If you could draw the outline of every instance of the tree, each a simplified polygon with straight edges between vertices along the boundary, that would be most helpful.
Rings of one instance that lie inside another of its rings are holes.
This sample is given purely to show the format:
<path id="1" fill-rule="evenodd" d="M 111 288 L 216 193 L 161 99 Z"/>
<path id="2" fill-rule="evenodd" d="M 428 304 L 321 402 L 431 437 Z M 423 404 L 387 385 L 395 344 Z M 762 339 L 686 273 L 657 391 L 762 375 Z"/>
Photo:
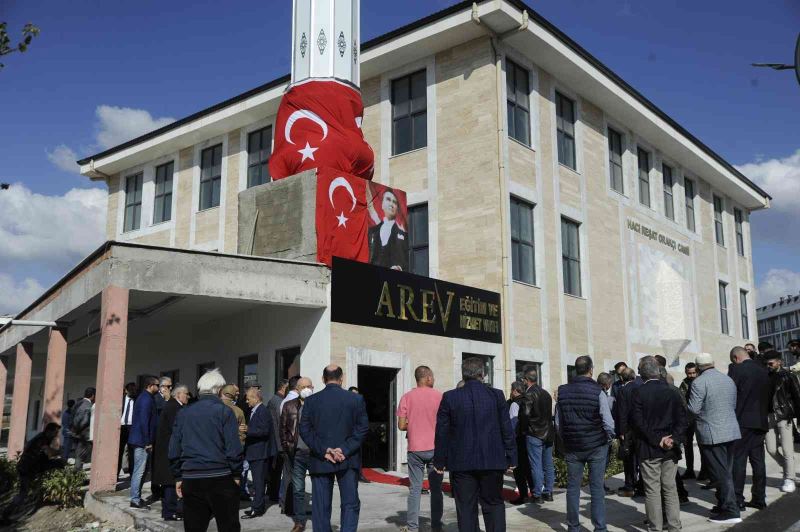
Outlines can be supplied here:
<path id="1" fill-rule="evenodd" d="M 22 29 L 22 40 L 15 45 L 13 45 L 7 31 L 7 22 L 0 22 L 0 56 L 8 55 L 14 52 L 25 52 L 30 44 L 33 38 L 39 35 L 40 32 L 39 28 L 28 22 Z M 3 63 L 0 63 L 0 70 L 4 67 Z"/>

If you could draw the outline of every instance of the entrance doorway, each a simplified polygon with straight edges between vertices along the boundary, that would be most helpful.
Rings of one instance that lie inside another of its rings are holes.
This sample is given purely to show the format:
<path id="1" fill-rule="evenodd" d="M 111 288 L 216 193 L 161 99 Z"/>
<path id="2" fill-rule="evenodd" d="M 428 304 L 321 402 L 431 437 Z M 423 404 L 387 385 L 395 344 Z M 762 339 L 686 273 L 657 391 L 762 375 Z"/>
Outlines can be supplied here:
<path id="1" fill-rule="evenodd" d="M 396 446 L 397 430 L 396 426 L 397 390 L 397 379 L 398 369 L 373 366 L 358 365 L 358 388 L 365 400 L 369 422 L 369 430 L 362 448 L 362 459 L 364 467 L 372 467 L 393 470 L 397 468 Z"/>

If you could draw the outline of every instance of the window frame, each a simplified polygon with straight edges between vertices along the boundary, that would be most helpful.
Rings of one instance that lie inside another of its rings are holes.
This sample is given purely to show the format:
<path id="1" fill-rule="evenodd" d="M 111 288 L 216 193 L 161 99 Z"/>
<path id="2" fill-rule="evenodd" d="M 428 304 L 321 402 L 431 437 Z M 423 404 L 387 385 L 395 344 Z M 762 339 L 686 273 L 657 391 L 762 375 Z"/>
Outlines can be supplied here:
<path id="1" fill-rule="evenodd" d="M 718 283 L 718 295 L 719 303 L 720 321 L 721 333 L 725 335 L 730 335 L 729 319 L 728 312 L 728 302 L 727 293 L 728 283 L 720 280 Z"/>
<path id="2" fill-rule="evenodd" d="M 744 237 L 744 230 L 743 225 L 744 221 L 743 212 L 740 208 L 734 207 L 735 233 L 736 240 L 737 252 L 739 256 L 743 257 L 745 256 Z"/>
<path id="3" fill-rule="evenodd" d="M 556 90 L 555 93 L 555 102 L 557 158 L 560 164 L 576 172 L 578 171 L 577 154 L 577 101 Z M 564 102 L 569 102 L 572 112 L 572 121 L 568 123 L 563 116 Z M 565 159 L 566 155 L 566 147 L 564 143 L 565 137 L 571 140 L 572 151 L 571 156 L 572 160 L 572 164 Z M 569 124 L 572 132 L 565 130 L 565 124 Z"/>
<path id="4" fill-rule="evenodd" d="M 511 195 L 509 205 L 510 209 L 509 214 L 512 263 L 512 280 L 518 282 L 535 286 L 537 281 L 536 268 L 535 220 L 534 213 L 536 205 L 533 203 L 518 197 Z M 529 272 L 524 272 L 530 274 L 530 279 L 526 279 L 522 274 L 521 260 L 515 258 L 519 252 L 515 253 L 515 249 L 520 250 L 523 248 L 530 248 L 531 266 Z M 526 212 L 530 217 L 530 240 L 526 240 L 522 238 L 522 219 L 519 213 L 522 207 L 527 208 Z M 515 237 L 515 228 L 513 222 L 514 218 L 513 211 L 516 209 L 518 213 L 517 218 L 518 224 Z"/>
<path id="5" fill-rule="evenodd" d="M 562 215 L 561 220 L 561 237 L 562 241 L 561 245 L 562 257 L 562 281 L 564 293 L 575 297 L 583 297 L 582 292 L 582 273 L 581 268 L 580 229 L 581 223 Z M 576 243 L 575 248 L 577 251 L 577 256 L 572 256 L 569 249 L 569 241 L 565 242 L 565 236 L 568 237 L 565 233 L 565 226 L 569 232 L 569 229 L 574 228 Z M 577 263 L 577 276 L 573 279 L 571 266 Z M 575 283 L 577 283 L 577 293 L 573 292 Z"/>
<path id="6" fill-rule="evenodd" d="M 484 365 L 485 373 L 483 382 L 491 387 L 494 383 L 494 362 L 495 356 L 491 355 L 478 353 L 462 352 L 461 362 L 469 358 L 478 358 L 484 361 Z"/>
<path id="7" fill-rule="evenodd" d="M 652 153 L 641 146 L 637 146 L 637 183 L 639 204 L 646 206 L 648 208 L 652 208 L 652 200 L 650 174 L 653 168 Z M 643 174 L 642 163 L 642 155 L 644 153 L 647 164 L 646 170 Z M 645 198 L 643 183 L 646 184 L 646 202 L 642 200 Z"/>
<path id="8" fill-rule="evenodd" d="M 507 131 L 508 137 L 513 139 L 528 147 L 532 147 L 530 98 L 531 90 L 531 74 L 529 70 L 521 66 L 513 60 L 506 58 L 506 101 Z M 525 119 L 523 122 L 525 130 L 525 138 L 518 138 L 516 129 L 518 112 L 524 112 Z M 521 75 L 523 75 L 525 87 L 524 96 L 525 100 L 524 104 L 517 101 L 517 95 L 519 91 L 518 84 Z M 513 94 L 509 89 L 511 85 L 514 89 Z"/>
<path id="9" fill-rule="evenodd" d="M 268 165 L 272 152 L 273 130 L 272 124 L 270 124 L 247 132 L 245 138 L 245 152 L 246 156 L 245 165 L 245 184 L 247 189 L 263 184 L 268 183 L 272 181 Z M 251 147 L 251 138 L 255 135 L 260 135 L 261 145 L 257 153 L 266 152 L 266 159 L 256 161 L 255 163 L 251 162 L 252 153 L 250 149 Z M 255 183 L 251 182 L 251 168 L 265 168 L 265 176 L 258 176 L 266 178 L 263 182 Z M 264 132 L 268 130 L 268 135 L 267 146 L 264 146 Z"/>
<path id="10" fill-rule="evenodd" d="M 123 233 L 133 232 L 141 229 L 141 215 L 142 215 L 144 172 L 140 171 L 127 175 L 124 179 L 124 196 Z M 129 213 L 129 209 L 132 209 L 134 222 L 128 228 Z M 129 189 L 129 183 L 133 179 L 133 194 Z"/>
<path id="11" fill-rule="evenodd" d="M 608 155 L 609 171 L 609 185 L 612 190 L 622 195 L 625 195 L 624 162 L 625 145 L 624 142 L 624 134 L 611 126 L 607 126 Z M 612 136 L 615 135 L 619 137 L 619 147 L 620 151 L 618 154 L 613 150 Z M 617 165 L 619 169 L 619 188 L 615 188 L 614 169 Z M 615 163 L 613 159 L 613 155 L 619 155 L 619 163 Z"/>
<path id="12" fill-rule="evenodd" d="M 409 249 L 409 272 L 419 275 L 430 276 L 430 246 L 429 223 L 429 210 L 427 201 L 413 205 L 408 206 L 408 226 L 407 230 L 409 239 L 408 247 Z M 415 237 L 416 233 L 413 227 L 414 214 L 424 209 L 425 215 L 425 243 L 417 243 Z M 424 273 L 415 271 L 415 262 L 414 258 L 416 252 L 420 252 L 424 249 L 426 251 L 427 259 L 427 267 Z"/>
<path id="13" fill-rule="evenodd" d="M 673 221 L 675 220 L 674 195 L 674 190 L 675 180 L 673 167 L 668 164 L 662 162 L 662 181 L 663 191 L 664 211 L 665 217 Z"/>
<path id="14" fill-rule="evenodd" d="M 225 157 L 223 151 L 224 143 L 220 142 L 200 150 L 200 161 L 199 166 L 200 170 L 198 208 L 198 212 L 218 207 L 221 202 L 222 164 Z M 204 177 L 203 175 L 204 165 L 203 167 L 204 154 L 210 151 L 212 152 L 210 170 L 211 175 Z M 219 175 L 212 173 L 215 166 L 214 161 L 215 152 L 218 147 L 220 155 L 219 166 Z M 220 191 L 219 200 L 215 205 L 213 201 L 214 182 L 219 182 Z M 206 183 L 209 183 L 209 200 L 210 204 L 204 207 L 203 198 L 204 200 L 203 188 Z"/>
<path id="15" fill-rule="evenodd" d="M 168 222 L 172 220 L 172 201 L 174 193 L 174 161 L 169 161 L 162 164 L 155 166 L 153 179 L 154 187 L 153 212 L 153 225 Z M 159 193 L 159 172 L 162 168 L 165 169 L 163 176 L 164 185 L 163 190 Z M 167 181 L 170 185 L 167 191 Z M 161 202 L 159 206 L 159 199 Z"/>
<path id="16" fill-rule="evenodd" d="M 743 339 L 749 339 L 749 313 L 748 309 L 747 300 L 748 291 L 741 289 L 739 291 L 740 319 L 741 319 L 742 334 Z"/>
<path id="17" fill-rule="evenodd" d="M 427 106 L 428 102 L 427 91 L 427 68 L 423 68 L 395 78 L 391 79 L 389 85 L 389 99 L 391 127 L 391 155 L 395 156 L 410 152 L 427 147 L 428 143 L 427 132 Z M 413 88 L 414 77 L 421 75 L 426 83 L 423 96 L 424 101 L 424 109 L 414 111 L 412 108 L 412 102 L 414 99 Z M 409 118 L 409 130 L 411 137 L 408 150 L 398 151 L 398 143 L 397 124 L 401 119 Z M 396 110 L 396 88 L 401 81 L 408 79 L 408 93 L 407 97 L 408 109 L 407 113 L 400 114 Z M 418 118 L 423 115 L 425 126 L 424 130 L 425 138 L 422 144 L 417 145 L 414 131 L 414 124 L 415 118 Z"/>
<path id="18" fill-rule="evenodd" d="M 715 241 L 720 246 L 725 247 L 724 220 L 724 207 L 723 198 L 713 193 L 712 195 Z"/>
<path id="19" fill-rule="evenodd" d="M 684 176 L 684 205 L 686 220 L 686 228 L 690 231 L 696 233 L 696 223 L 695 206 L 694 202 L 696 193 L 695 188 L 695 183 L 693 179 Z"/>

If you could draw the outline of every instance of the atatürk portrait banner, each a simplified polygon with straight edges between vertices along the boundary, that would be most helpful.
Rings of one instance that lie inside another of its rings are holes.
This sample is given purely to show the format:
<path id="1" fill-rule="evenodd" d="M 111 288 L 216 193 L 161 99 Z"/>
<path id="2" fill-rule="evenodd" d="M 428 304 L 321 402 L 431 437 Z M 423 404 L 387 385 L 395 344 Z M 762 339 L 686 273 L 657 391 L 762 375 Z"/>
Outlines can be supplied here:
<path id="1" fill-rule="evenodd" d="M 332 272 L 332 295 L 331 319 L 335 322 L 426 334 L 497 343 L 502 343 L 501 320 L 501 299 L 498 293 L 452 283 L 360 262 L 333 257 Z"/>

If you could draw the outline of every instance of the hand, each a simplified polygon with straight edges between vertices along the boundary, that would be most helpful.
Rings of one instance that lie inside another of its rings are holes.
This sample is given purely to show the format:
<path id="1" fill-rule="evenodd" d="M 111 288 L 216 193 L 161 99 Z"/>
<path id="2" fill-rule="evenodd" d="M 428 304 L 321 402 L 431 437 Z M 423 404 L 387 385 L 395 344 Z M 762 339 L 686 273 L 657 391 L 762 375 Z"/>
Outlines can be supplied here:
<path id="1" fill-rule="evenodd" d="M 241 482 L 241 479 L 239 478 L 233 478 L 234 481 L 237 486 L 240 486 Z"/>
<path id="2" fill-rule="evenodd" d="M 445 468 L 439 469 L 434 467 L 434 469 L 438 474 L 443 475 L 445 471 Z"/>
<path id="3" fill-rule="evenodd" d="M 337 449 L 333 449 L 334 455 L 337 461 L 338 462 L 342 462 L 346 460 L 346 458 L 341 448 L 335 448 Z"/>
<path id="4" fill-rule="evenodd" d="M 154 447 L 151 445 L 147 445 L 146 444 L 145 449 L 147 452 L 151 452 L 152 451 L 152 447 Z"/>
<path id="5" fill-rule="evenodd" d="M 334 450 L 330 448 L 327 448 L 324 456 L 325 460 L 329 461 L 330 463 L 335 464 L 337 463 L 337 460 L 335 456 Z"/>
<path id="6" fill-rule="evenodd" d="M 180 498 L 182 498 L 182 481 L 177 481 L 175 487 L 177 495 Z"/>
<path id="7" fill-rule="evenodd" d="M 239 425 L 239 432 L 243 434 L 245 434 L 247 431 L 247 426 L 246 424 L 243 424 Z"/>
<path id="8" fill-rule="evenodd" d="M 513 475 L 514 471 L 516 468 L 516 466 L 511 466 L 507 468 L 506 474 L 511 475 Z"/>
<path id="9" fill-rule="evenodd" d="M 667 436 L 662 437 L 661 442 L 660 440 L 659 446 L 663 449 L 668 450 L 672 448 L 673 446 L 673 441 L 671 435 L 667 435 Z"/>

